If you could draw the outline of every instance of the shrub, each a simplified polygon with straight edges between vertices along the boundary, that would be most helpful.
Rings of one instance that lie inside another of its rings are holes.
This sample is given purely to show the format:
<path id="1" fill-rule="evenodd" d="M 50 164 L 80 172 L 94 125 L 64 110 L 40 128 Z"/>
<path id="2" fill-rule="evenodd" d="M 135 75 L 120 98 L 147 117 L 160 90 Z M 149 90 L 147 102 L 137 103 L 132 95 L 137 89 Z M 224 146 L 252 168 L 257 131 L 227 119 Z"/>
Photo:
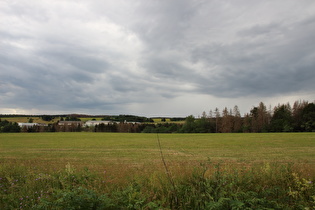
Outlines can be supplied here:
<path id="1" fill-rule="evenodd" d="M 33 209 L 70 209 L 68 210 L 75 209 L 82 209 L 87 210 L 94 209 L 92 210 L 103 209 L 117 209 L 110 198 L 105 195 L 99 195 L 92 190 L 87 189 L 82 187 L 78 187 L 71 190 L 56 190 L 49 199 L 41 199 L 39 203 L 33 206 Z"/>

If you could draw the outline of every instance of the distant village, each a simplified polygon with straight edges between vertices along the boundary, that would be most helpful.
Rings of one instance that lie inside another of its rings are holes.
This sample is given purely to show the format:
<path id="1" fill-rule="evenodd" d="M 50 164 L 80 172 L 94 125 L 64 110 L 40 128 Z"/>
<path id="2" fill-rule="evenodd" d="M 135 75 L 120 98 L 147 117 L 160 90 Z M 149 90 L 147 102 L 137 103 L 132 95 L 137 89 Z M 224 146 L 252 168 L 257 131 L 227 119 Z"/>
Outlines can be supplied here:
<path id="1" fill-rule="evenodd" d="M 43 132 L 47 131 L 60 132 L 77 132 L 81 131 L 104 132 L 139 132 L 139 126 L 143 123 L 139 122 L 126 122 L 128 121 L 120 122 L 113 121 L 95 120 L 89 120 L 85 122 L 81 121 L 59 121 L 55 123 L 51 124 L 39 123 L 27 123 L 17 122 L 18 126 L 20 127 L 22 132 Z"/>
<path id="2" fill-rule="evenodd" d="M 106 121 L 102 121 L 90 120 L 85 122 L 79 121 L 60 121 L 56 124 L 59 126 L 72 126 L 76 127 L 80 126 L 83 127 L 98 126 L 102 124 L 106 125 L 115 124 L 119 124 L 122 122 Z M 25 128 L 30 128 L 36 126 L 48 126 L 48 124 L 42 123 L 25 123 L 19 122 L 18 125 L 22 128 L 27 127 Z M 127 124 L 142 124 L 139 122 L 129 122 L 125 121 L 122 123 Z"/>
<path id="3" fill-rule="evenodd" d="M 154 132 L 156 128 L 160 129 L 162 123 L 164 128 L 163 132 L 173 132 L 179 129 L 183 125 L 185 118 L 168 118 L 160 117 L 152 118 L 130 115 L 98 115 L 94 116 L 73 114 L 71 115 L 0 115 L 0 133 L 17 132 L 93 132 Z M 171 123 L 173 126 L 165 130 L 166 127 L 170 127 Z"/>

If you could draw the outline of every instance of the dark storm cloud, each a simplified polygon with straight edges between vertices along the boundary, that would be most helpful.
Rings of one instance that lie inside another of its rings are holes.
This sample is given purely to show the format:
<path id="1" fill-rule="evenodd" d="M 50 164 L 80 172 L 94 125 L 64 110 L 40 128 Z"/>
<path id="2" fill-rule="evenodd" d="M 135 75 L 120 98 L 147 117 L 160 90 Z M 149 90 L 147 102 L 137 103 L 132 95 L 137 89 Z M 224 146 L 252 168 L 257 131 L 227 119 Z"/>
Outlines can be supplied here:
<path id="1" fill-rule="evenodd" d="M 151 112 L 150 108 L 142 108 L 156 103 L 156 108 L 163 107 L 161 113 L 186 112 L 202 102 L 205 95 L 217 99 L 227 98 L 235 99 L 249 96 L 258 99 L 269 96 L 307 94 L 312 97 L 315 87 L 315 44 L 314 40 L 315 28 L 315 3 L 309 0 L 297 1 L 271 1 L 255 2 L 246 0 L 230 1 L 201 1 L 197 0 L 155 1 L 130 1 L 119 0 L 115 1 L 45 1 L 37 2 L 21 1 L 17 3 L 5 0 L 0 3 L 0 87 L 0 110 L 16 109 L 23 110 L 63 111 L 97 113 L 112 112 Z M 185 98 L 189 98 L 196 95 L 195 100 L 189 100 L 185 111 L 177 106 Z M 162 105 L 165 100 L 169 106 Z"/>
<path id="2" fill-rule="evenodd" d="M 149 50 L 160 50 L 166 48 L 171 48 L 175 46 L 180 45 L 186 35 L 184 31 L 189 29 L 190 25 L 190 21 L 194 14 L 194 13 L 198 11 L 196 7 L 200 4 L 193 1 L 187 0 L 178 0 L 174 1 L 147 2 L 143 2 L 136 11 L 143 15 L 143 20 L 138 22 L 132 27 L 145 42 L 149 45 L 153 47 Z"/>
<path id="3" fill-rule="evenodd" d="M 272 95 L 283 94 L 305 90 L 310 91 L 315 88 L 315 73 L 314 68 L 315 64 L 314 49 L 315 45 L 311 38 L 311 34 L 315 34 L 315 22 L 313 17 L 306 20 L 302 20 L 292 25 L 287 26 L 274 23 L 272 24 L 255 26 L 238 32 L 240 40 L 229 45 L 215 44 L 198 48 L 192 52 L 192 62 L 203 62 L 205 66 L 213 67 L 213 71 L 209 70 L 209 78 L 202 82 L 200 89 L 211 94 L 221 97 L 237 97 L 247 95 L 261 95 L 265 96 Z M 215 85 L 206 85 L 209 82 Z M 303 25 L 304 22 L 308 23 Z"/>

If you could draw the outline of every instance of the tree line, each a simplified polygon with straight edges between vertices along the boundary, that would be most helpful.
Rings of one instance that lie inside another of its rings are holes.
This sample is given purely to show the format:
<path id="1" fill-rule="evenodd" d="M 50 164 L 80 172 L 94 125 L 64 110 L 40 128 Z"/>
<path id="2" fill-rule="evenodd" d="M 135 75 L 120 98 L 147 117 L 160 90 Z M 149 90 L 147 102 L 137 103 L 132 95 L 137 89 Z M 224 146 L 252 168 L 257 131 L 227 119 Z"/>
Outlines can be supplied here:
<path id="1" fill-rule="evenodd" d="M 237 105 L 232 109 L 225 108 L 221 111 L 217 108 L 214 110 L 210 110 L 209 113 L 203 112 L 201 117 L 196 119 L 193 115 L 187 116 L 184 125 L 172 124 L 166 124 L 148 125 L 142 132 L 164 132 L 169 133 L 173 132 L 186 133 L 242 133 L 278 132 L 315 132 L 315 104 L 304 101 L 295 101 L 292 107 L 289 103 L 285 104 L 279 104 L 272 109 L 271 108 L 267 109 L 266 105 L 261 101 L 258 106 L 254 106 L 251 110 L 242 117 L 241 116 L 239 109 Z"/>
<path id="2" fill-rule="evenodd" d="M 20 125 L 19 127 L 18 123 L 14 122 L 10 122 L 6 120 L 4 120 L 2 121 L 0 117 L 0 133 L 7 133 L 20 132 L 21 130 Z"/>
<path id="3" fill-rule="evenodd" d="M 144 117 L 132 115 L 121 115 L 115 116 L 115 115 L 113 116 L 106 116 L 101 119 L 106 121 L 106 120 L 118 122 L 142 122 L 140 123 L 149 122 L 155 122 L 150 118 Z"/>
<path id="4" fill-rule="evenodd" d="M 261 101 L 258 106 L 254 106 L 251 110 L 242 117 L 237 105 L 230 109 L 226 107 L 221 111 L 217 108 L 210 110 L 208 114 L 204 111 L 200 117 L 196 118 L 191 115 L 185 118 L 185 123 L 175 123 L 176 119 L 173 121 L 154 124 L 150 118 L 129 115 L 109 116 L 103 117 L 103 120 L 108 120 L 122 122 L 142 122 L 137 124 L 129 123 L 112 123 L 107 125 L 102 124 L 92 127 L 84 127 L 80 125 L 76 126 L 60 126 L 57 122 L 49 124 L 46 127 L 36 126 L 29 128 L 20 128 L 17 123 L 8 122 L 7 120 L 0 121 L 0 132 L 79 132 L 83 131 L 92 132 L 127 132 L 160 133 L 242 133 L 279 132 L 315 132 L 315 104 L 304 101 L 295 101 L 293 105 L 288 104 L 279 104 L 272 109 L 270 106 L 267 110 L 267 106 Z M 79 115 L 73 115 L 71 116 L 62 116 L 62 120 L 68 120 L 72 121 L 79 120 Z M 42 118 L 47 120 L 56 118 L 56 116 L 43 115 Z"/>

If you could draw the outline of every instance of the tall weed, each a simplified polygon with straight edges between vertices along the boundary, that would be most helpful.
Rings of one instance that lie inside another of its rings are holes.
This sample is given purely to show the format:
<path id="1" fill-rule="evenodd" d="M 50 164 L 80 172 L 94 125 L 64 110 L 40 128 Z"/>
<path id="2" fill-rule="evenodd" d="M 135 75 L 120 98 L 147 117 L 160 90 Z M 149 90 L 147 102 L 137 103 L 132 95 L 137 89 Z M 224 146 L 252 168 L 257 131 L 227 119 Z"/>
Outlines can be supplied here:
<path id="1" fill-rule="evenodd" d="M 291 164 L 269 163 L 258 164 L 251 166 L 240 166 L 230 163 L 213 163 L 207 161 L 198 165 L 191 172 L 187 171 L 183 174 L 172 172 L 173 185 L 169 182 L 169 176 L 161 171 L 127 177 L 124 183 L 111 182 L 107 174 L 90 171 L 88 168 L 77 170 L 71 165 L 67 164 L 64 169 L 45 173 L 31 167 L 21 166 L 10 167 L 4 164 L 0 165 L 0 209 L 268 209 L 315 209 L 315 194 L 314 175 L 307 176 L 300 170 Z"/>

